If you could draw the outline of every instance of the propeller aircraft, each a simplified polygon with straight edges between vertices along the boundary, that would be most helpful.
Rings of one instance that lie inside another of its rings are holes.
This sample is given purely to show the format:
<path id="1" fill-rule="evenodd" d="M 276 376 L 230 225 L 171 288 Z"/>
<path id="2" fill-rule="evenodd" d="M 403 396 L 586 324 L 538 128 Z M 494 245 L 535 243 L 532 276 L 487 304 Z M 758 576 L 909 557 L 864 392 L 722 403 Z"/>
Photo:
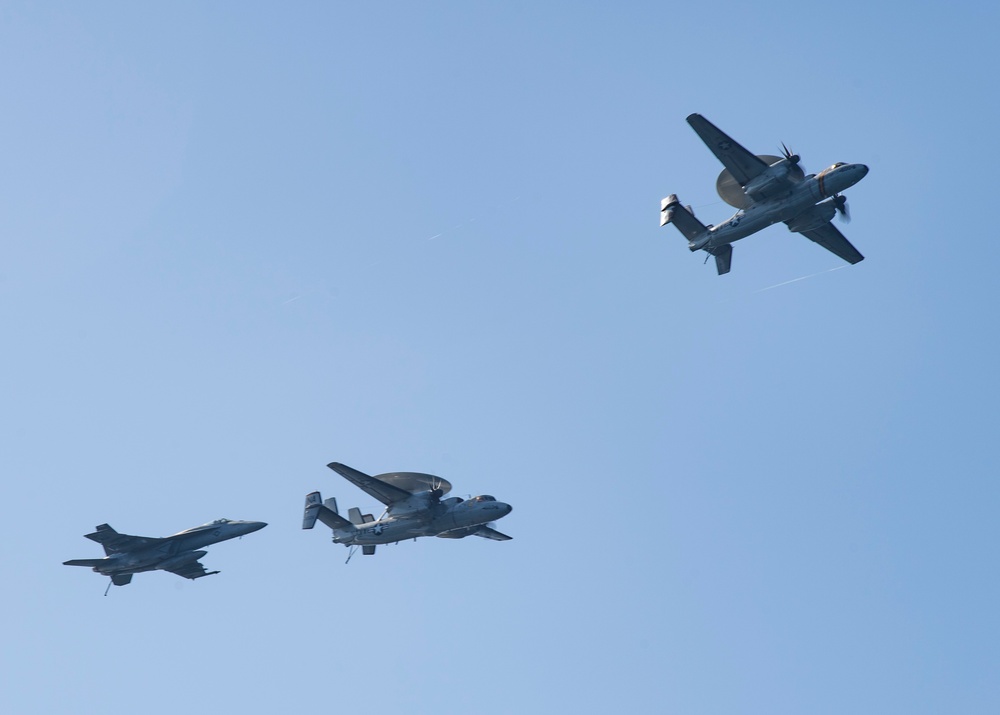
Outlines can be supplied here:
<path id="1" fill-rule="evenodd" d="M 302 529 L 312 529 L 317 519 L 332 529 L 332 541 L 349 547 L 348 562 L 359 546 L 366 555 L 374 555 L 376 546 L 424 536 L 458 539 L 473 535 L 497 541 L 506 541 L 512 538 L 493 529 L 490 523 L 509 514 L 513 507 L 485 494 L 464 500 L 459 497 L 441 498 L 453 488 L 447 480 L 433 475 L 413 472 L 397 472 L 370 476 L 341 463 L 333 462 L 327 466 L 386 506 L 377 520 L 372 514 L 362 514 L 358 507 L 349 508 L 347 519 L 340 515 L 335 498 L 322 499 L 320 491 L 306 495 Z"/>
<path id="2" fill-rule="evenodd" d="M 718 226 L 704 225 L 672 194 L 661 202 L 661 227 L 672 222 L 687 239 L 690 251 L 703 250 L 715 257 L 718 275 L 730 272 L 733 243 L 778 222 L 784 222 L 790 231 L 802 234 L 851 264 L 859 263 L 864 257 L 830 221 L 839 212 L 844 221 L 849 221 L 846 199 L 841 193 L 858 182 L 870 171 L 866 165 L 838 162 L 818 173 L 806 175 L 800 164 L 800 157 L 782 144 L 782 156 L 754 155 L 702 116 L 694 112 L 686 120 L 725 167 L 717 179 L 716 188 L 722 200 L 739 210 L 732 217 Z"/>

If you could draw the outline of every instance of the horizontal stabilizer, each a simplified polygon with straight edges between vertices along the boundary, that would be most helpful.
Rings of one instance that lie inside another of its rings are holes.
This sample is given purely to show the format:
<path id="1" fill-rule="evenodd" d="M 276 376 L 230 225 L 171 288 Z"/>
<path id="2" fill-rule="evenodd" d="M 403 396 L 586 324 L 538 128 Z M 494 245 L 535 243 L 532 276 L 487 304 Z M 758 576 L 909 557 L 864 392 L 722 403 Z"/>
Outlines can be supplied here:
<path id="1" fill-rule="evenodd" d="M 105 562 L 105 559 L 77 559 L 64 562 L 63 565 L 78 566 L 90 567 L 93 568 L 98 566 Z"/>
<path id="2" fill-rule="evenodd" d="M 334 530 L 345 530 L 350 531 L 356 528 L 351 522 L 338 515 L 336 508 L 336 499 L 330 498 L 323 502 L 320 492 L 311 492 L 306 498 L 302 529 L 312 529 L 317 519 Z"/>
<path id="3" fill-rule="evenodd" d="M 680 202 L 677 196 L 672 194 L 661 201 L 661 226 L 671 223 L 675 225 L 685 238 L 691 243 L 695 243 L 704 237 L 708 231 L 708 227 L 700 222 L 689 209 L 685 208 Z"/>

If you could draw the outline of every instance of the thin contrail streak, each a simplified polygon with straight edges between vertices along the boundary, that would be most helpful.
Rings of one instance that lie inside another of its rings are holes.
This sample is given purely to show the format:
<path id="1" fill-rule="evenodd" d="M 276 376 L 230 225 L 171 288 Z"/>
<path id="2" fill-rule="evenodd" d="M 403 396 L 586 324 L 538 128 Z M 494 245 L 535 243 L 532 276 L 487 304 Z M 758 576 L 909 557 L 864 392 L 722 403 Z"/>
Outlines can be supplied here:
<path id="1" fill-rule="evenodd" d="M 800 277 L 777 284 L 753 291 L 754 294 L 767 291 L 776 288 L 813 277 L 845 268 L 848 265 L 841 265 L 827 270 Z"/>

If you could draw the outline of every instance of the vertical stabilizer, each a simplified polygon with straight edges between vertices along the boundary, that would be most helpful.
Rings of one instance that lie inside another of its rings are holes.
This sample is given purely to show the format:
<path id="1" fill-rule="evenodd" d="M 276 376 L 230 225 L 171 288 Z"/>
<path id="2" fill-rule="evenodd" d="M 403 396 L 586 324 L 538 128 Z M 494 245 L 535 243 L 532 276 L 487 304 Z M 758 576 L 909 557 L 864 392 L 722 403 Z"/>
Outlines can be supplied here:
<path id="1" fill-rule="evenodd" d="M 317 491 L 307 495 L 305 501 L 304 513 L 302 527 L 304 529 L 312 529 L 317 519 L 322 503 L 321 493 Z"/>

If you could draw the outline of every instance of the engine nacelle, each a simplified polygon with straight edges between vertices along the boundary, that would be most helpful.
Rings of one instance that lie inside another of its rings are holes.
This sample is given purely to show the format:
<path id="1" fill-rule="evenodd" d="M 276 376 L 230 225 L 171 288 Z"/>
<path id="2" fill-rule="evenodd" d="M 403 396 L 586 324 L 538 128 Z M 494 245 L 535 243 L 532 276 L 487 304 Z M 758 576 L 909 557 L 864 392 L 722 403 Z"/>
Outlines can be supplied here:
<path id="1" fill-rule="evenodd" d="M 744 192 L 754 200 L 757 201 L 772 197 L 788 190 L 790 175 L 794 172 L 801 174 L 801 169 L 798 169 L 797 164 L 787 159 L 782 159 L 772 164 L 763 172 L 748 183 L 744 188 Z"/>
<path id="2" fill-rule="evenodd" d="M 787 222 L 788 229 L 793 232 L 800 232 L 812 230 L 819 228 L 832 220 L 836 212 L 836 207 L 833 200 L 828 200 L 812 207 Z"/>

